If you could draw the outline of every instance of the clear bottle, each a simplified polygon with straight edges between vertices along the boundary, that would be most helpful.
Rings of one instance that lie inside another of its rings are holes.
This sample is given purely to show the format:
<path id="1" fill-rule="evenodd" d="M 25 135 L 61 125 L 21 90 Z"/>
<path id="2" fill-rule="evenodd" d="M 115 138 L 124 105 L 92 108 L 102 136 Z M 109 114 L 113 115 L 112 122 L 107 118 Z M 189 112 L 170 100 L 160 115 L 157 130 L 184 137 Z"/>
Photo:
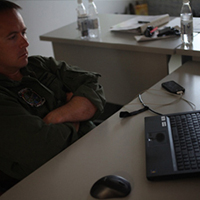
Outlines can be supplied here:
<path id="1" fill-rule="evenodd" d="M 79 35 L 81 39 L 87 39 L 89 37 L 88 18 L 87 14 L 86 9 L 82 1 L 83 0 L 77 0 L 78 5 L 76 11 L 77 9 L 77 24 L 78 28 L 77 28 L 79 31 Z"/>
<path id="2" fill-rule="evenodd" d="M 88 6 L 88 10 L 89 26 L 89 37 L 92 38 L 98 38 L 100 34 L 100 26 L 97 8 L 93 0 L 89 0 Z"/>
<path id="3" fill-rule="evenodd" d="M 181 22 L 181 38 L 183 43 L 186 44 L 191 44 L 193 41 L 193 17 L 192 10 L 190 6 L 190 1 L 188 0 L 183 0 L 183 4 L 181 10 L 180 16 Z"/>

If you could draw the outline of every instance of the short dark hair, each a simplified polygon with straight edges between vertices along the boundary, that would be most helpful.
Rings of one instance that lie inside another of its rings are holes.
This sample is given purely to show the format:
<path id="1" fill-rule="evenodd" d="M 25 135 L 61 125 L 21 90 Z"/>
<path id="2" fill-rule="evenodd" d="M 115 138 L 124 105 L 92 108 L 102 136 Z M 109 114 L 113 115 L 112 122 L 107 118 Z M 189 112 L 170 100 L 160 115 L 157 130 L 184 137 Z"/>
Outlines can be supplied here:
<path id="1" fill-rule="evenodd" d="M 17 10 L 22 8 L 18 5 L 12 2 L 5 0 L 0 0 L 0 12 L 10 9 L 16 9 Z"/>

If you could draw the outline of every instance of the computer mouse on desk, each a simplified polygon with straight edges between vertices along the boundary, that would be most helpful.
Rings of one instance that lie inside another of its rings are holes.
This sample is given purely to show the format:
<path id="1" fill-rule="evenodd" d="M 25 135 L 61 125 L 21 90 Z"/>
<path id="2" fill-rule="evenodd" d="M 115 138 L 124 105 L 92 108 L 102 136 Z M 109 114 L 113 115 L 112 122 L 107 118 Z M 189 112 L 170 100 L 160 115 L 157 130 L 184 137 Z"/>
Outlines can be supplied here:
<path id="1" fill-rule="evenodd" d="M 102 199 L 119 198 L 126 197 L 131 191 L 131 186 L 129 182 L 124 178 L 120 176 L 114 175 L 110 175 L 103 177 L 96 181 L 93 185 L 90 191 L 91 196 L 98 199 Z"/>

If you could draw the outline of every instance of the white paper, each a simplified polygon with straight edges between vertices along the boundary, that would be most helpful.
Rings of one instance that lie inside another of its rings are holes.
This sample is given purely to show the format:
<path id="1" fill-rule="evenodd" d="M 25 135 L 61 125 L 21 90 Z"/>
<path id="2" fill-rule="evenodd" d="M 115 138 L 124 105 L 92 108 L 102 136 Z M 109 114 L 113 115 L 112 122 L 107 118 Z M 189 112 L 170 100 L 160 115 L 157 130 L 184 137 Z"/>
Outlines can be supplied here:
<path id="1" fill-rule="evenodd" d="M 136 15 L 132 18 L 121 23 L 115 25 L 110 28 L 111 31 L 123 31 L 137 33 L 141 33 L 145 30 L 147 26 L 152 25 L 154 25 L 159 26 L 164 24 L 168 22 L 169 20 L 169 15 L 167 14 L 163 15 L 159 15 L 147 16 Z M 151 23 L 137 23 L 140 21 L 147 21 Z"/>

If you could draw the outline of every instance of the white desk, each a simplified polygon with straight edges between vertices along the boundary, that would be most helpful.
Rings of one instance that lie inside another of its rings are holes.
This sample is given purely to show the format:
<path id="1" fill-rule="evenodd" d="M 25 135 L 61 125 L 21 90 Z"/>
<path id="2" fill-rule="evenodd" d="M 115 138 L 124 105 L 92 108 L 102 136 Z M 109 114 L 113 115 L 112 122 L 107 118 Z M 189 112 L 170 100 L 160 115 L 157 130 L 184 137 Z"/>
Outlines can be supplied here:
<path id="1" fill-rule="evenodd" d="M 73 65 L 77 65 L 86 70 L 99 72 L 102 76 L 100 82 L 104 87 L 106 95 L 107 101 L 113 103 L 124 105 L 131 101 L 139 92 L 148 88 L 164 77 L 168 74 L 168 63 L 170 56 L 174 54 L 177 46 L 181 44 L 181 40 L 180 37 L 154 41 L 137 43 L 131 33 L 118 33 L 110 32 L 110 27 L 126 20 L 135 17 L 131 15 L 103 14 L 105 15 L 100 15 L 101 29 L 101 38 L 87 41 L 80 40 L 78 37 L 77 26 L 76 22 L 48 33 L 41 36 L 40 39 L 46 41 L 52 41 L 54 53 L 56 59 L 65 61 Z"/>
<path id="2" fill-rule="evenodd" d="M 178 47 L 177 46 L 176 53 L 177 54 L 182 55 L 183 63 L 189 60 L 200 61 L 200 34 L 195 33 L 194 35 L 194 39 L 192 44 L 189 46 L 187 46 L 183 44 Z"/>
<path id="3" fill-rule="evenodd" d="M 200 178 L 157 182 L 151 182 L 146 179 L 145 164 L 145 149 L 144 126 L 144 117 L 153 115 L 151 112 L 147 111 L 134 117 L 123 119 L 119 119 L 119 112 L 114 115 L 88 134 L 65 150 L 33 173 L 1 196 L 0 200 L 25 200 L 23 199 L 33 200 L 93 200 L 89 193 L 91 187 L 94 182 L 101 177 L 111 174 L 116 174 L 124 177 L 129 180 L 132 186 L 132 191 L 130 195 L 123 199 L 130 200 L 184 200 L 199 200 L 200 194 Z M 200 92 L 199 88 L 200 82 L 200 71 L 199 69 L 200 63 L 186 63 L 186 64 L 159 82 L 143 95 L 143 99 L 146 103 L 151 102 L 163 104 L 175 100 L 172 96 L 166 95 L 161 87 L 161 82 L 169 80 L 174 80 L 184 86 L 186 90 L 184 96 L 186 99 L 195 103 L 198 110 L 200 107 Z M 155 105 L 150 107 L 162 113 L 168 113 L 191 110 L 191 108 L 184 100 L 166 107 Z M 137 98 L 123 108 L 123 110 L 133 111 L 142 107 Z"/>

